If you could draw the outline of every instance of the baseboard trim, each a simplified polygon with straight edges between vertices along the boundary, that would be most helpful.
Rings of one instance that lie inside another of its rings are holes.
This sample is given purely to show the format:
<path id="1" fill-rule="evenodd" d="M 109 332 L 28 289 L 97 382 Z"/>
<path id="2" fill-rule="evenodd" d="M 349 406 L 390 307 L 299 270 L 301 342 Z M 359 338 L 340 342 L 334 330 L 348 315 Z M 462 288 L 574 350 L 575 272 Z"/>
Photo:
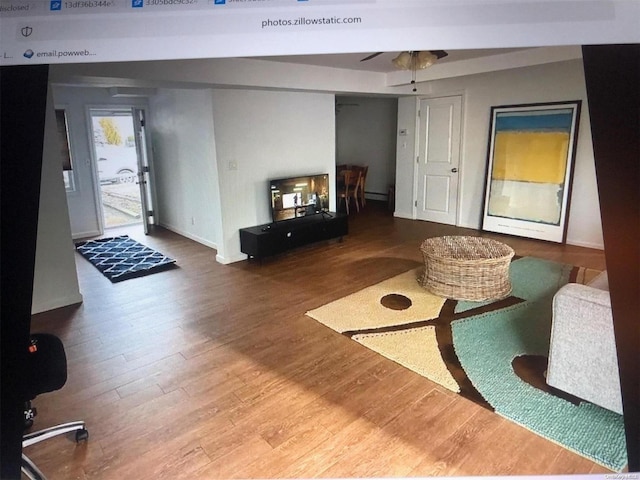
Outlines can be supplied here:
<path id="1" fill-rule="evenodd" d="M 227 258 L 226 258 L 220 255 L 216 255 L 216 261 L 219 263 L 227 265 L 229 264 L 238 262 L 246 260 L 249 257 L 245 254 L 240 254 Z"/>
<path id="2" fill-rule="evenodd" d="M 572 240 L 567 240 L 566 243 L 570 245 L 576 246 L 593 249 L 602 250 L 604 251 L 604 245 L 602 244 L 597 243 L 587 242 Z"/>
<path id="3" fill-rule="evenodd" d="M 100 235 L 100 231 L 91 231 L 87 232 L 83 232 L 72 234 L 72 239 L 75 240 L 79 240 L 92 237 L 96 237 Z"/>
<path id="4" fill-rule="evenodd" d="M 365 192 L 365 200 L 369 200 L 388 201 L 388 194 L 375 192 Z"/>
<path id="5" fill-rule="evenodd" d="M 159 222 L 159 225 L 164 228 L 194 241 L 201 244 L 216 250 L 218 249 L 217 244 L 199 236 L 191 233 L 167 223 L 163 222 Z"/>
<path id="6" fill-rule="evenodd" d="M 409 214 L 397 211 L 394 211 L 394 217 L 411 220 L 415 220 L 412 214 Z"/>

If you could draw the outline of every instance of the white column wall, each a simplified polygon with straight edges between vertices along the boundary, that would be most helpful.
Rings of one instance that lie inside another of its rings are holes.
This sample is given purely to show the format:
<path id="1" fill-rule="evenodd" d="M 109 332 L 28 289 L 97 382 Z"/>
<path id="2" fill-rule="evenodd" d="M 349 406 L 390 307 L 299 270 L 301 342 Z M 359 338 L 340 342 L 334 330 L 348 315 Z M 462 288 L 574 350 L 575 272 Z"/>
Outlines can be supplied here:
<path id="1" fill-rule="evenodd" d="M 415 97 L 403 97 L 398 100 L 398 109 L 396 161 L 395 210 L 394 215 L 398 217 L 412 219 L 414 218 L 414 176 L 416 153 L 416 137 L 417 103 Z"/>
<path id="2" fill-rule="evenodd" d="M 211 90 L 162 89 L 150 99 L 149 120 L 157 201 L 156 210 L 159 224 L 184 236 L 218 250 L 221 233 L 221 222 L 218 175 L 216 163 L 215 142 Z"/>
<path id="3" fill-rule="evenodd" d="M 333 94 L 246 90 L 218 89 L 213 92 L 213 115 L 216 134 L 215 138 L 218 168 L 224 237 L 218 255 L 218 262 L 229 263 L 245 259 L 246 255 L 240 252 L 239 228 L 271 222 L 268 186 L 269 179 L 309 174 L 330 173 L 330 188 L 335 184 L 335 127 L 334 98 Z M 335 210 L 335 193 L 332 189 L 330 208 Z"/>
<path id="4" fill-rule="evenodd" d="M 33 291 L 32 312 L 34 314 L 68 305 L 82 302 L 82 296 L 80 292 L 75 262 L 74 245 L 72 241 L 62 169 L 61 149 L 59 145 L 54 110 L 54 103 L 51 88 L 49 88 L 46 113 L 38 223 Z"/>

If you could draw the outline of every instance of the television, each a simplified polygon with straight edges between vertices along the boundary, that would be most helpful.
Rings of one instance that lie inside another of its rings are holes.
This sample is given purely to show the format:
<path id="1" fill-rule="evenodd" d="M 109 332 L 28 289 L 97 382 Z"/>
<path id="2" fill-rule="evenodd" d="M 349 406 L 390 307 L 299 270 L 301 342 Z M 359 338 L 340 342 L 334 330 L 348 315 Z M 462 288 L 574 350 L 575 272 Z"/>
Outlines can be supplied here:
<path id="1" fill-rule="evenodd" d="M 269 180 L 269 197 L 271 213 L 273 222 L 329 212 L 329 175 L 325 174 L 307 175 Z"/>

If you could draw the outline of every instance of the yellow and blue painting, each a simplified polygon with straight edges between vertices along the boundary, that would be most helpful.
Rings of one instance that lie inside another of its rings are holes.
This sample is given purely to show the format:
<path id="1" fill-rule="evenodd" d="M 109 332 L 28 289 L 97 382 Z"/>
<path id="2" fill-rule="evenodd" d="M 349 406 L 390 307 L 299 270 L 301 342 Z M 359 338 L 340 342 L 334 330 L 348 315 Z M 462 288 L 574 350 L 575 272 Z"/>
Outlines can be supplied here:
<path id="1" fill-rule="evenodd" d="M 574 112 L 573 108 L 562 109 L 497 112 L 494 122 L 494 139 L 489 196 L 487 213 L 491 216 L 502 217 L 554 225 L 559 225 L 561 220 L 569 160 Z"/>

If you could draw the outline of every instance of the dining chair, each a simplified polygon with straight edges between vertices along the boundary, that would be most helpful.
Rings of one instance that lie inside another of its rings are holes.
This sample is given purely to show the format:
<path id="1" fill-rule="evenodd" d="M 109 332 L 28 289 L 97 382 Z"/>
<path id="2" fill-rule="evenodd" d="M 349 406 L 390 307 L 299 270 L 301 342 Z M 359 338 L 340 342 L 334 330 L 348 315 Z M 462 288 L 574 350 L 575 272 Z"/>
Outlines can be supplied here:
<path id="1" fill-rule="evenodd" d="M 337 193 L 340 200 L 344 199 L 345 201 L 346 213 L 349 214 L 349 210 L 351 199 L 353 199 L 356 206 L 357 212 L 359 212 L 358 193 L 360 188 L 362 175 L 360 170 L 348 169 L 341 172 L 343 188 Z"/>
<path id="2" fill-rule="evenodd" d="M 360 205 L 364 207 L 366 204 L 365 193 L 366 179 L 368 171 L 368 166 L 367 165 L 363 166 L 351 167 L 356 168 L 360 171 L 361 175 L 361 179 L 357 194 L 360 201 Z"/>

